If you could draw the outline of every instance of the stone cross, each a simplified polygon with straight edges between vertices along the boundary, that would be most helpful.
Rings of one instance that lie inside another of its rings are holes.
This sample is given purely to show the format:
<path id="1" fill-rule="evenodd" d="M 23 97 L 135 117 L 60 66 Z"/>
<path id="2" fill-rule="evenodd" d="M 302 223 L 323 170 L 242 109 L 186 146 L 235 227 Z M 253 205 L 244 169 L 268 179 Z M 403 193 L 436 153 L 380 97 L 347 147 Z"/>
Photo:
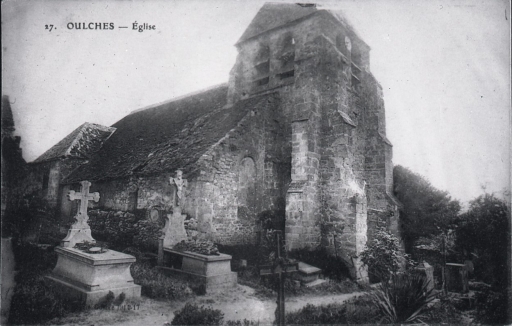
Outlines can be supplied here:
<path id="1" fill-rule="evenodd" d="M 70 191 L 68 195 L 69 200 L 80 200 L 80 209 L 74 218 L 76 220 L 68 231 L 67 237 L 61 241 L 61 246 L 66 247 L 74 247 L 76 243 L 78 243 L 86 241 L 91 243 L 95 243 L 95 241 L 92 237 L 90 228 L 87 222 L 88 220 L 87 207 L 90 200 L 97 202 L 99 201 L 100 196 L 98 192 L 93 193 L 89 193 L 89 189 L 92 184 L 88 181 L 81 181 L 81 192 Z"/>
<path id="2" fill-rule="evenodd" d="M 89 201 L 92 200 L 95 202 L 99 201 L 100 196 L 98 192 L 89 193 L 89 189 L 92 184 L 88 181 L 81 181 L 82 188 L 81 186 L 81 192 L 70 191 L 68 195 L 70 201 L 76 200 L 80 200 L 80 208 L 78 214 L 75 216 L 76 220 L 75 224 L 83 225 L 87 225 L 88 216 L 87 211 Z"/>

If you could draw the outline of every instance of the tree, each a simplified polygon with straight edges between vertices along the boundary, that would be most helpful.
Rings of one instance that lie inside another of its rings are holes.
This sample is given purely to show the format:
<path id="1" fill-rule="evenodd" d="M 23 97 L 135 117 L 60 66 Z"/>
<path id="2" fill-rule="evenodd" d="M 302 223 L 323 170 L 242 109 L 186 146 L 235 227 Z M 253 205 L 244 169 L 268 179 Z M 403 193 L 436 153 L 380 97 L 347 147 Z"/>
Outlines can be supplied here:
<path id="1" fill-rule="evenodd" d="M 410 253 L 417 240 L 421 237 L 430 237 L 438 235 L 444 230 L 448 229 L 450 225 L 455 219 L 460 210 L 460 204 L 457 200 L 453 200 L 446 191 L 442 191 L 432 186 L 429 181 L 420 175 L 402 166 L 394 166 L 394 193 L 397 198 L 403 205 L 400 215 L 402 236 L 404 243 L 406 252 Z"/>
<path id="2" fill-rule="evenodd" d="M 473 258 L 475 266 L 475 276 L 484 281 L 492 284 L 497 288 L 506 287 L 507 281 L 507 259 L 508 239 L 510 236 L 510 230 L 508 218 L 508 208 L 505 202 L 497 198 L 492 194 L 485 194 L 477 198 L 470 202 L 469 210 L 458 218 L 457 223 L 455 246 L 457 250 Z"/>

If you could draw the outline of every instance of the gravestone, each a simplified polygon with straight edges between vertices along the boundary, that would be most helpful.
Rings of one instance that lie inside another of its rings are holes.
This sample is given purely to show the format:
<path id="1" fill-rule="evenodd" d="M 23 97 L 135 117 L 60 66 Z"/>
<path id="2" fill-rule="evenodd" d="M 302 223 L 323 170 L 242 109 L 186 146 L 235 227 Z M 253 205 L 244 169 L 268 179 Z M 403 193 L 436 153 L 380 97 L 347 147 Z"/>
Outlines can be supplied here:
<path id="1" fill-rule="evenodd" d="M 451 263 L 446 263 L 446 278 L 447 290 L 451 292 L 466 293 L 469 291 L 467 274 L 467 268 L 465 264 Z"/>
<path id="2" fill-rule="evenodd" d="M 428 283 L 427 287 L 427 291 L 428 290 L 434 289 L 435 284 L 434 283 L 434 267 L 429 264 L 425 261 L 421 262 L 416 269 L 421 275 L 425 276 L 426 279 Z"/>
<path id="3" fill-rule="evenodd" d="M 80 208 L 74 218 L 75 220 L 68 232 L 66 237 L 61 242 L 61 246 L 73 248 L 78 243 L 86 241 L 92 243 L 97 242 L 92 237 L 90 227 L 87 222 L 89 218 L 87 213 L 88 203 L 91 200 L 98 202 L 100 197 L 98 192 L 92 193 L 88 193 L 91 185 L 90 181 L 81 181 L 81 192 L 70 191 L 68 195 L 70 201 L 80 200 Z"/>
<path id="4" fill-rule="evenodd" d="M 58 258 L 57 264 L 50 275 L 46 276 L 46 280 L 65 298 L 79 303 L 86 306 L 93 306 L 103 299 L 110 291 L 117 297 L 124 293 L 125 298 L 141 297 L 141 286 L 134 284 L 130 269 L 131 264 L 137 260 L 133 256 L 112 250 L 102 250 L 102 248 L 91 248 L 83 243 L 95 243 L 88 224 L 87 205 L 89 200 L 99 201 L 99 193 L 89 194 L 90 181 L 81 181 L 82 187 L 81 192 L 77 193 L 72 190 L 69 194 L 69 200 L 81 200 L 80 211 L 75 217 L 76 221 L 71 227 L 65 239 L 61 242 L 61 246 L 55 248 Z M 76 244 L 80 244 L 84 249 L 77 248 Z"/>
<path id="5" fill-rule="evenodd" d="M 182 170 L 176 170 L 176 178 L 170 178 L 170 184 L 175 188 L 173 204 L 173 214 L 167 214 L 166 222 L 163 231 L 163 235 L 161 239 L 163 242 L 163 246 L 167 248 L 171 248 L 178 243 L 184 240 L 187 240 L 187 235 L 184 224 L 186 215 L 182 214 L 182 207 L 184 200 L 184 188 L 188 186 L 187 180 L 182 178 Z"/>
<path id="6" fill-rule="evenodd" d="M 185 228 L 185 221 L 186 215 L 182 213 L 182 208 L 185 201 L 185 195 L 184 188 L 188 186 L 187 180 L 183 178 L 182 171 L 177 170 L 175 178 L 171 177 L 169 181 L 174 188 L 173 213 L 167 215 L 166 223 L 163 230 L 163 234 L 160 238 L 158 257 L 158 263 L 160 270 L 167 274 L 178 274 L 184 276 L 189 280 L 204 287 L 205 292 L 210 292 L 214 290 L 222 290 L 233 287 L 237 285 L 237 273 L 231 271 L 231 256 L 221 253 L 214 255 L 207 255 L 190 251 L 173 249 L 177 244 L 187 239 L 187 234 Z M 198 231 L 196 232 L 194 238 L 197 238 Z"/>

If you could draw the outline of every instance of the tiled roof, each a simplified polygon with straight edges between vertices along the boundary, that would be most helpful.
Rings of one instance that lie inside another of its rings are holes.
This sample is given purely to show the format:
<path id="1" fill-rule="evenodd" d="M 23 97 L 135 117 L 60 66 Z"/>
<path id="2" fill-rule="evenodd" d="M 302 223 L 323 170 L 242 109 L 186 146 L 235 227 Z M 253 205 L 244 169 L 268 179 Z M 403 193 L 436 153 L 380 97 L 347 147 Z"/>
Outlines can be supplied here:
<path id="1" fill-rule="evenodd" d="M 36 159 L 33 163 L 39 163 L 66 157 L 83 158 L 88 158 L 100 149 L 104 141 L 110 137 L 115 130 L 114 128 L 86 122 L 80 126 L 51 148 Z"/>
<path id="2" fill-rule="evenodd" d="M 306 6 L 297 4 L 283 3 L 265 3 L 253 19 L 237 43 L 240 43 L 259 34 L 311 14 L 317 11 L 316 6 Z"/>
<path id="3" fill-rule="evenodd" d="M 227 106 L 227 85 L 225 84 L 216 88 L 155 106 L 142 110 L 135 111 L 115 124 L 116 131 L 93 158 L 88 163 L 81 166 L 64 181 L 70 183 L 85 180 L 93 181 L 123 178 L 132 175 L 148 175 L 174 171 L 179 168 L 186 174 L 194 170 L 195 164 L 204 153 L 231 130 L 236 127 L 240 120 L 252 109 L 266 105 L 269 95 L 252 98 L 238 102 L 231 106 Z"/>

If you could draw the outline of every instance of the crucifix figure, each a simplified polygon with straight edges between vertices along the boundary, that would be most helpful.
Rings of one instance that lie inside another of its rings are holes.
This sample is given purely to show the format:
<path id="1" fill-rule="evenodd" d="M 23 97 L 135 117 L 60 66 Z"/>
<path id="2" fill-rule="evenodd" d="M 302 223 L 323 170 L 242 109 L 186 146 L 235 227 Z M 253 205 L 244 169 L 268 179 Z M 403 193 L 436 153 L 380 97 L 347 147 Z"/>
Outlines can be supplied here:
<path id="1" fill-rule="evenodd" d="M 92 184 L 88 181 L 81 181 L 81 192 L 70 191 L 68 195 L 70 201 L 80 200 L 80 208 L 74 218 L 76 220 L 68 231 L 66 238 L 62 242 L 62 247 L 74 247 L 75 244 L 85 241 L 93 243 L 96 241 L 92 237 L 90 228 L 87 222 L 89 217 L 87 213 L 88 203 L 91 200 L 98 203 L 100 196 L 98 192 L 93 193 L 89 193 L 89 189 Z"/>
<path id="2" fill-rule="evenodd" d="M 187 180 L 182 178 L 183 174 L 182 170 L 177 170 L 176 173 L 176 178 L 171 177 L 170 180 L 170 184 L 176 186 L 175 199 L 174 204 L 179 207 L 183 196 L 183 187 L 187 187 L 188 183 Z"/>

